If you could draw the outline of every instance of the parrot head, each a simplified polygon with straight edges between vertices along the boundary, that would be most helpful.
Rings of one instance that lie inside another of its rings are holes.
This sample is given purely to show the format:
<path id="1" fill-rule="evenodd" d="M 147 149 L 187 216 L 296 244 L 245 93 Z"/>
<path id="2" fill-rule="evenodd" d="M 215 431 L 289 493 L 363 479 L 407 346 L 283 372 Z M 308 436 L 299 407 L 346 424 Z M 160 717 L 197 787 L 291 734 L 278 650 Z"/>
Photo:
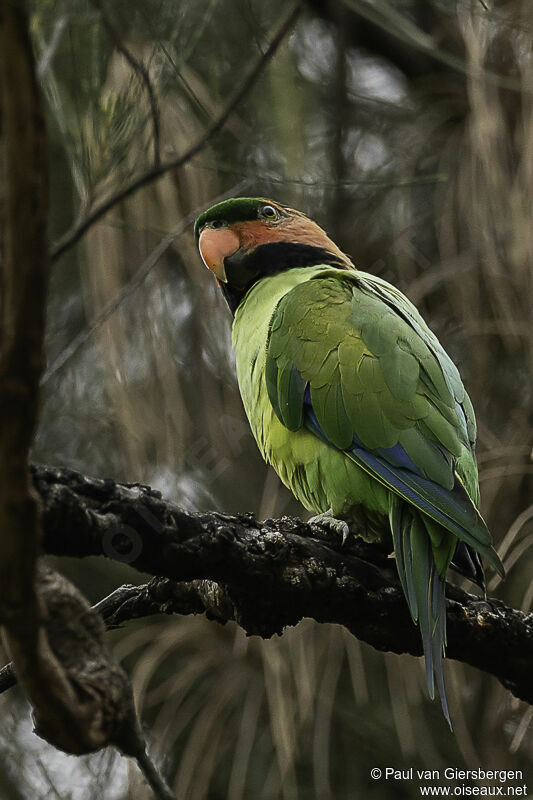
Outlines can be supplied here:
<path id="1" fill-rule="evenodd" d="M 354 269 L 352 262 L 341 251 L 321 227 L 302 213 L 266 198 L 233 198 L 214 205 L 197 218 L 194 228 L 196 239 L 203 262 L 213 272 L 233 313 L 249 289 L 260 279 L 288 269 L 324 264 L 347 269 Z"/>

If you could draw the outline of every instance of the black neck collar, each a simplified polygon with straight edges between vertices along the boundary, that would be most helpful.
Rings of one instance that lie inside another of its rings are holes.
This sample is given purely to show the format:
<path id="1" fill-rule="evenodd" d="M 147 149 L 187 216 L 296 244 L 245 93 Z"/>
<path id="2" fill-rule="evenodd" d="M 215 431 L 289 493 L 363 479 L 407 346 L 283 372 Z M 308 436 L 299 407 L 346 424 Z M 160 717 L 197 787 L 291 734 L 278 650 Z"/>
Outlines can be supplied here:
<path id="1" fill-rule="evenodd" d="M 347 262 L 337 255 L 324 248 L 305 244 L 281 241 L 259 245 L 252 251 L 247 253 L 240 250 L 224 260 L 225 269 L 228 282 L 221 284 L 221 289 L 230 309 L 233 315 L 247 292 L 258 280 L 290 269 L 321 265 L 329 265 L 334 267 L 347 268 Z"/>

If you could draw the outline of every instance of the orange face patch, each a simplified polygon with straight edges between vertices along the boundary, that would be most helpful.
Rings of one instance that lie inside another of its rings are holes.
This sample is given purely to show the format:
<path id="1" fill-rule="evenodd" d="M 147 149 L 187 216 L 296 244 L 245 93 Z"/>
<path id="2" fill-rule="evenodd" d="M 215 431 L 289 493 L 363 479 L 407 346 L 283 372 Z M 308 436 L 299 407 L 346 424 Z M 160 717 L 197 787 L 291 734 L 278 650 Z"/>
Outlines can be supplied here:
<path id="1" fill-rule="evenodd" d="M 230 228 L 219 228 L 215 229 L 207 227 L 201 231 L 198 245 L 201 256 L 205 264 L 215 275 L 219 281 L 226 282 L 226 277 L 224 267 L 224 259 L 237 251 L 240 246 L 240 241 L 238 235 Z"/>
<path id="2" fill-rule="evenodd" d="M 241 248 L 246 251 L 252 250 L 256 247 L 263 244 L 282 241 L 305 244 L 325 249 L 350 263 L 337 246 L 316 223 L 298 212 L 292 212 L 291 216 L 284 218 L 280 221 L 273 224 L 260 220 L 234 223 L 231 227 L 239 239 Z"/>
<path id="3" fill-rule="evenodd" d="M 255 221 L 235 222 L 231 227 L 237 235 L 240 241 L 240 245 L 242 249 L 247 250 L 253 249 L 257 246 L 271 242 L 282 241 L 286 239 L 285 226 L 284 221 L 275 225 L 270 225 L 264 221 L 260 220 Z"/>

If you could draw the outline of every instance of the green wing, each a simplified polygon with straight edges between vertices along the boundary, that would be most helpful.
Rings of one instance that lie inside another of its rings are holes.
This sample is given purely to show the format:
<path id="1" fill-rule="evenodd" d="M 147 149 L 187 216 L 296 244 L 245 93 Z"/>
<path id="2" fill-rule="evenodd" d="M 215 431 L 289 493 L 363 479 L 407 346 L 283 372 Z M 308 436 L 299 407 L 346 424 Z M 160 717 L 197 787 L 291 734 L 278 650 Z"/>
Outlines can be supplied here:
<path id="1" fill-rule="evenodd" d="M 479 501 L 476 463 L 473 450 L 476 433 L 474 412 L 455 366 L 409 300 L 385 281 L 364 273 L 326 269 L 289 291 L 279 302 L 272 316 L 267 346 L 266 375 L 268 395 L 279 420 L 291 431 L 305 426 L 338 449 L 391 491 L 389 515 L 399 577 L 414 621 L 419 623 L 423 642 L 429 691 L 433 698 L 435 678 L 446 716 L 449 720 L 443 681 L 442 660 L 446 634 L 445 574 L 460 541 L 468 560 L 470 547 L 485 557 L 503 575 L 503 567 L 491 544 L 491 537 L 476 507 Z"/>
<path id="2" fill-rule="evenodd" d="M 472 408 L 456 368 L 411 303 L 388 283 L 360 272 L 349 273 L 332 269 L 292 289 L 279 303 L 272 318 L 267 349 L 266 376 L 269 397 L 280 421 L 293 431 L 305 424 L 351 457 L 383 484 L 425 513 L 439 571 L 444 573 L 453 554 L 453 541 L 444 535 L 446 529 L 485 556 L 499 570 L 500 564 L 490 545 L 490 536 L 477 509 L 477 469 L 473 450 L 475 423 Z"/>

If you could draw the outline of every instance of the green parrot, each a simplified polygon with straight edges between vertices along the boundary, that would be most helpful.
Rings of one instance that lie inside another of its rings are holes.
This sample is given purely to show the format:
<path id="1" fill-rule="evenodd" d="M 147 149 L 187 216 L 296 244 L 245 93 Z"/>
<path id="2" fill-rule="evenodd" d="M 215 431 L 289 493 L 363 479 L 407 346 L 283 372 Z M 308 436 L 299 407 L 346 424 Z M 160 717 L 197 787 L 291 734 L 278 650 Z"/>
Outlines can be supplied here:
<path id="1" fill-rule="evenodd" d="M 261 453 L 305 508 L 320 514 L 314 519 L 346 534 L 350 523 L 366 541 L 377 541 L 390 528 L 398 574 L 410 612 L 421 633 L 429 694 L 434 699 L 436 683 L 446 720 L 450 723 L 442 667 L 446 637 L 445 577 L 449 566 L 485 589 L 481 555 L 503 577 L 503 567 L 491 544 L 491 536 L 480 514 L 477 465 L 474 452 L 476 425 L 473 407 L 454 364 L 410 301 L 394 285 L 358 269 L 315 222 L 296 210 L 262 198 L 234 198 L 212 206 L 195 221 L 195 233 L 202 259 L 214 274 L 233 315 L 233 335 L 239 387 L 247 417 Z"/>

